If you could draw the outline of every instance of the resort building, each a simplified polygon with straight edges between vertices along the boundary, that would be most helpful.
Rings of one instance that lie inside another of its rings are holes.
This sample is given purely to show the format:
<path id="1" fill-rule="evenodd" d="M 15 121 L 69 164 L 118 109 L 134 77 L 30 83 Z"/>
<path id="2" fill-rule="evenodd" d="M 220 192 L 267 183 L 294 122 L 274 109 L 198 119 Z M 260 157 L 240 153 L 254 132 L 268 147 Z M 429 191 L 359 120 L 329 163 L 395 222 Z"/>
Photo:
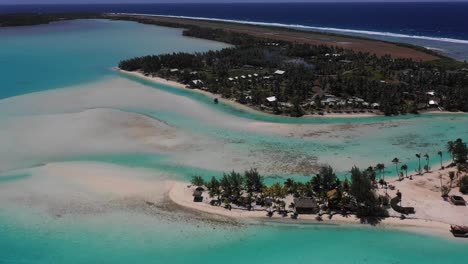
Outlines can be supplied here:
<path id="1" fill-rule="evenodd" d="M 274 74 L 279 75 L 284 75 L 285 73 L 285 71 L 281 70 L 276 70 L 274 73 Z"/>

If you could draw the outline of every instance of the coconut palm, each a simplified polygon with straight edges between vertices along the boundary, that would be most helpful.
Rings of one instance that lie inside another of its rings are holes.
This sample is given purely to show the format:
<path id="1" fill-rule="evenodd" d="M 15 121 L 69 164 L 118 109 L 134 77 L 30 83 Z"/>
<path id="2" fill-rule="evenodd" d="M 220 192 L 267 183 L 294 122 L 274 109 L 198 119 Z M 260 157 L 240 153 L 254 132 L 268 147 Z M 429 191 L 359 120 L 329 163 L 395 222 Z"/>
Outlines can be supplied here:
<path id="1" fill-rule="evenodd" d="M 396 170 L 398 176 L 399 174 L 398 165 L 400 162 L 398 158 L 396 156 L 392 161 L 393 164 L 394 162 Z"/>
<path id="2" fill-rule="evenodd" d="M 455 172 L 454 171 L 450 171 L 449 173 L 450 183 L 450 188 L 452 188 L 452 184 L 455 177 Z"/>
<path id="3" fill-rule="evenodd" d="M 398 190 L 397 189 L 397 194 L 396 194 L 400 201 L 400 207 L 402 204 L 402 193 Z"/>
<path id="4" fill-rule="evenodd" d="M 408 177 L 407 172 L 408 170 L 408 166 L 405 164 L 404 164 L 400 167 L 402 168 L 400 169 L 405 171 L 406 179 Z"/>
<path id="5" fill-rule="evenodd" d="M 454 157 L 455 143 L 452 141 L 448 141 L 447 146 L 447 150 L 450 154 L 451 152 L 452 157 L 452 161 L 454 161 Z"/>
<path id="6" fill-rule="evenodd" d="M 421 174 L 421 154 L 419 153 L 415 155 L 417 156 L 415 157 L 417 157 L 419 161 L 418 165 L 419 163 L 418 168 L 418 174 Z"/>
<path id="7" fill-rule="evenodd" d="M 193 177 L 192 175 L 191 183 L 196 186 L 199 187 L 203 186 L 204 184 L 205 186 L 205 182 L 204 180 L 201 176 L 195 175 Z"/>
<path id="8" fill-rule="evenodd" d="M 442 159 L 443 153 L 442 151 L 438 151 L 437 155 L 438 154 L 440 158 L 441 169 L 443 169 Z"/>
<path id="9" fill-rule="evenodd" d="M 427 153 L 422 156 L 426 159 L 426 163 L 425 168 L 426 172 L 429 172 L 429 154 Z"/>
<path id="10" fill-rule="evenodd" d="M 382 163 L 378 163 L 380 164 L 377 164 L 375 168 L 381 173 L 381 177 L 383 180 L 384 176 L 384 173 L 385 165 Z"/>

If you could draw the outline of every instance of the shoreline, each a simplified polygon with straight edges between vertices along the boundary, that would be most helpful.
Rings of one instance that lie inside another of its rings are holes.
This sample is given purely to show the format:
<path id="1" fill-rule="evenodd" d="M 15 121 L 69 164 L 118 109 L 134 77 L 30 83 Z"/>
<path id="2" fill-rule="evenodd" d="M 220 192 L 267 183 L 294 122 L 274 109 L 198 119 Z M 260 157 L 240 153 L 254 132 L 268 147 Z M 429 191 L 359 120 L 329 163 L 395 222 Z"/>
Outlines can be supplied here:
<path id="1" fill-rule="evenodd" d="M 140 79 L 149 81 L 154 83 L 159 84 L 170 86 L 176 88 L 185 90 L 204 95 L 208 97 L 217 98 L 222 102 L 231 106 L 238 109 L 246 111 L 251 113 L 258 114 L 270 117 L 274 117 L 289 118 L 297 120 L 298 119 L 316 119 L 339 118 L 356 118 L 379 117 L 386 117 L 382 114 L 370 113 L 350 113 L 352 114 L 344 113 L 340 114 L 334 113 L 324 114 L 323 116 L 317 115 L 305 115 L 299 118 L 282 115 L 276 115 L 261 111 L 246 105 L 241 104 L 230 99 L 222 98 L 221 95 L 198 89 L 189 89 L 183 84 L 172 80 L 168 80 L 160 77 L 152 76 L 146 76 L 139 72 L 132 72 L 121 69 L 117 67 L 114 67 L 113 70 L 126 75 L 135 77 Z M 422 111 L 419 113 L 420 115 L 429 114 L 467 114 L 464 112 L 457 111 L 459 112 L 441 111 L 430 110 L 426 111 Z"/>

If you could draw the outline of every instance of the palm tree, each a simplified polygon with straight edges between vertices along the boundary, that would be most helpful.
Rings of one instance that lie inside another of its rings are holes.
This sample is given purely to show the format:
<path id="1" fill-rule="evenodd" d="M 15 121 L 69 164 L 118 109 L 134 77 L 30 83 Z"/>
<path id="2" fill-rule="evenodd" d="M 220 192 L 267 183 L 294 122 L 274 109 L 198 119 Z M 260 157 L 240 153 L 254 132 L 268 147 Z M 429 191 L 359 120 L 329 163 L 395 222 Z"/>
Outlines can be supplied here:
<path id="1" fill-rule="evenodd" d="M 284 183 L 284 187 L 285 187 L 288 193 L 292 193 L 293 191 L 293 187 L 295 184 L 294 180 L 290 178 L 288 178 Z"/>
<path id="2" fill-rule="evenodd" d="M 452 161 L 454 161 L 454 155 L 455 145 L 453 141 L 449 141 L 447 144 L 447 150 L 450 154 L 451 152 L 452 157 Z"/>
<path id="3" fill-rule="evenodd" d="M 452 183 L 455 177 L 455 172 L 454 171 L 450 171 L 449 173 L 450 183 L 450 188 L 452 188 Z"/>
<path id="4" fill-rule="evenodd" d="M 397 191 L 397 197 L 399 198 L 400 202 L 400 207 L 402 204 L 402 194 L 398 189 Z"/>
<path id="5" fill-rule="evenodd" d="M 429 172 L 429 155 L 427 152 L 424 156 L 424 157 L 426 160 L 426 164 L 425 168 L 426 172 Z"/>
<path id="6" fill-rule="evenodd" d="M 201 176 L 195 175 L 193 177 L 192 175 L 191 183 L 196 186 L 199 187 L 203 186 L 204 184 L 205 186 L 205 182 L 204 180 Z"/>
<path id="7" fill-rule="evenodd" d="M 380 171 L 379 172 L 381 173 L 381 178 L 384 178 L 384 173 L 385 165 L 383 163 L 379 163 L 376 165 L 376 169 Z"/>
<path id="8" fill-rule="evenodd" d="M 399 175 L 398 164 L 400 163 L 399 159 L 395 157 L 392 161 L 393 164 L 394 162 L 397 174 L 398 175 Z"/>
<path id="9" fill-rule="evenodd" d="M 418 174 L 421 174 L 421 154 L 419 153 L 415 155 L 417 156 L 415 157 L 417 157 L 419 161 L 418 170 Z"/>
<path id="10" fill-rule="evenodd" d="M 401 170 L 404 170 L 405 171 L 406 179 L 408 176 L 407 177 L 408 166 L 405 164 L 401 166 Z"/>
<path id="11" fill-rule="evenodd" d="M 442 151 L 438 151 L 437 155 L 438 154 L 440 158 L 441 169 L 443 169 L 442 158 L 443 154 Z"/>

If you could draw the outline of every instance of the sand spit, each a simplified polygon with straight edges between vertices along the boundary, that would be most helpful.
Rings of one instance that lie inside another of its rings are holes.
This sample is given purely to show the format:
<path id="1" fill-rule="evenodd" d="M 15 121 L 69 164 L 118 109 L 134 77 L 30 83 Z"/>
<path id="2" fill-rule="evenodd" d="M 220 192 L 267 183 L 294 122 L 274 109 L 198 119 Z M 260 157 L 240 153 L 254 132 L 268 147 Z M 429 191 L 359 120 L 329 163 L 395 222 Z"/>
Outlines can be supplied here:
<path id="1" fill-rule="evenodd" d="M 109 109 L 92 109 L 76 113 L 54 114 L 16 117 L 1 120 L 0 139 L 0 154 L 2 158 L 0 162 L 0 170 L 5 171 L 12 168 L 25 167 L 54 160 L 66 159 L 68 157 L 102 153 L 129 152 L 139 152 L 160 153 L 170 149 L 180 148 L 189 143 L 189 138 L 184 134 L 165 124 L 138 114 Z"/>
<path id="2" fill-rule="evenodd" d="M 360 220 L 352 216 L 335 215 L 330 219 L 327 215 L 323 216 L 323 221 L 316 221 L 316 215 L 300 215 L 298 220 L 293 220 L 288 217 L 283 217 L 276 214 L 271 218 L 267 217 L 266 211 L 251 211 L 235 209 L 229 210 L 219 207 L 212 206 L 206 202 L 198 203 L 194 203 L 192 195 L 194 188 L 187 183 L 173 181 L 171 190 L 168 195 L 175 203 L 188 208 L 212 214 L 233 218 L 247 223 L 270 222 L 277 222 L 295 224 L 322 224 L 345 225 L 361 225 Z M 453 218 L 459 215 L 442 215 L 442 218 L 426 215 L 424 219 L 419 217 L 425 213 L 421 213 L 414 217 L 402 220 L 397 216 L 387 218 L 381 221 L 376 227 L 381 228 L 397 228 L 402 230 L 448 237 L 453 237 L 450 233 L 450 224 L 455 222 L 461 224 L 461 222 L 466 223 L 466 218 Z M 419 207 L 415 210 L 423 212 L 426 208 Z M 422 199 L 425 197 L 419 197 L 415 199 Z M 442 208 L 438 204 L 437 208 Z M 463 209 L 457 208 L 459 211 Z"/>
<path id="3" fill-rule="evenodd" d="M 403 179 L 392 178 L 388 180 L 390 184 L 395 186 L 395 190 L 388 190 L 389 197 L 395 197 L 398 190 L 402 193 L 402 206 L 415 207 L 416 214 L 407 216 L 405 220 L 400 219 L 401 214 L 389 209 L 390 217 L 381 221 L 377 226 L 384 228 L 400 228 L 407 231 L 412 231 L 438 235 L 448 237 L 452 237 L 450 231 L 450 225 L 463 225 L 468 226 L 468 208 L 465 206 L 456 206 L 441 197 L 440 188 L 440 181 L 444 185 L 450 186 L 450 180 L 448 176 L 449 171 L 456 171 L 456 168 L 448 168 L 444 169 L 438 169 L 419 175 L 414 173 Z M 253 221 L 276 221 L 288 223 L 309 223 L 358 225 L 360 220 L 352 216 L 333 215 L 330 219 L 326 214 L 319 223 L 316 219 L 316 215 L 300 215 L 299 219 L 295 220 L 275 214 L 272 218 L 268 217 L 265 210 L 250 211 L 237 209 L 227 210 L 222 207 L 209 205 L 209 197 L 207 193 L 204 194 L 205 198 L 203 202 L 195 203 L 192 196 L 194 189 L 192 185 L 182 182 L 173 181 L 168 184 L 171 189 L 168 194 L 170 199 L 181 206 L 201 211 L 212 214 L 221 215 L 235 219 Z M 455 180 L 452 184 L 452 190 L 450 195 L 457 195 L 465 197 L 468 201 L 468 196 L 460 193 Z M 386 191 L 383 189 L 378 190 L 383 195 Z M 287 198 L 286 203 L 292 202 L 291 198 Z"/>

